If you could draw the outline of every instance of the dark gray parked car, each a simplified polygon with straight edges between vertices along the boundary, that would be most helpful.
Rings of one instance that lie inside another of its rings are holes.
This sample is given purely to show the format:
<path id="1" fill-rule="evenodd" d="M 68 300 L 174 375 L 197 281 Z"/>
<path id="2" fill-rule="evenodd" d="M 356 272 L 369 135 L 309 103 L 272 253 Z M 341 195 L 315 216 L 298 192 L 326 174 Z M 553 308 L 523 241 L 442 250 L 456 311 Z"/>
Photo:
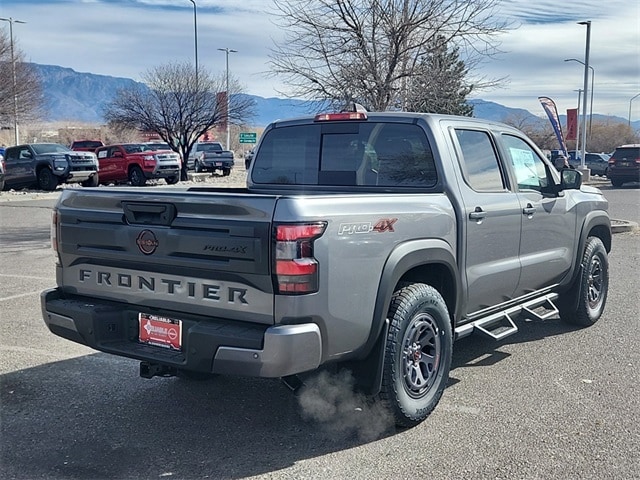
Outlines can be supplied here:
<path id="1" fill-rule="evenodd" d="M 61 183 L 80 183 L 84 186 L 98 186 L 98 164 L 96 155 L 91 152 L 81 152 L 71 151 L 68 147 L 55 143 L 35 143 L 15 146 L 7 148 L 5 154 L 5 187 L 10 188 L 17 188 L 35 186 L 43 190 L 53 190 Z"/>
<path id="2" fill-rule="evenodd" d="M 608 167 L 609 155 L 602 153 L 585 153 L 585 166 L 590 169 L 590 175 L 604 176 L 603 177 L 607 175 Z M 572 156 L 570 158 L 570 164 L 575 167 L 580 166 L 581 164 L 580 158 L 576 159 Z"/>

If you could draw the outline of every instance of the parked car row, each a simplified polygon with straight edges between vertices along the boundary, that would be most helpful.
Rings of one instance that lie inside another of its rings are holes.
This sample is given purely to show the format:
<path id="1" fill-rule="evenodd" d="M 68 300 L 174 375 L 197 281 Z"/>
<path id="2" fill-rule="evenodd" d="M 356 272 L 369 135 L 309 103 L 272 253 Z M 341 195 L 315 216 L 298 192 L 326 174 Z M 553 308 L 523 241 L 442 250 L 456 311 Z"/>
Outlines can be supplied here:
<path id="1" fill-rule="evenodd" d="M 135 186 L 142 186 L 150 179 L 164 179 L 168 185 L 179 182 L 181 165 L 180 156 L 176 153 L 166 149 L 141 143 L 130 143 L 101 146 L 92 151 L 93 144 L 75 142 L 74 150 L 57 143 L 37 143 L 20 145 L 7 148 L 4 160 L 0 161 L 2 168 L 0 175 L 0 189 L 9 188 L 21 188 L 35 186 L 40 189 L 50 191 L 55 189 L 60 183 L 79 183 L 87 188 L 109 183 L 129 183 Z"/>
<path id="2" fill-rule="evenodd" d="M 585 167 L 589 168 L 591 175 L 598 176 L 607 177 L 615 188 L 629 182 L 640 182 L 640 144 L 631 144 L 617 147 L 611 155 L 603 153 L 585 153 Z M 581 159 L 576 152 L 570 151 L 568 161 L 572 169 L 581 166 Z M 563 154 L 561 150 L 552 150 L 549 158 L 553 161 Z"/>

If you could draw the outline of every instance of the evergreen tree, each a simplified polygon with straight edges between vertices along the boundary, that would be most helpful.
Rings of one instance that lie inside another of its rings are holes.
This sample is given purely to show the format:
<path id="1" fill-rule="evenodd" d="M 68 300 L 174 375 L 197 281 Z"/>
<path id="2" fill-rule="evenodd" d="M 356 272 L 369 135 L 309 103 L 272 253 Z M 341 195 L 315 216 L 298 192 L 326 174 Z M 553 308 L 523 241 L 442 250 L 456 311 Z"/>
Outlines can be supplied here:
<path id="1" fill-rule="evenodd" d="M 455 47 L 451 48 L 443 38 L 439 37 L 430 52 L 421 59 L 417 67 L 418 74 L 407 82 L 406 99 L 402 109 L 411 111 L 469 116 L 473 116 L 473 105 L 467 104 L 467 96 L 473 91 L 473 85 L 465 82 L 469 70 L 459 56 L 459 49 Z"/>

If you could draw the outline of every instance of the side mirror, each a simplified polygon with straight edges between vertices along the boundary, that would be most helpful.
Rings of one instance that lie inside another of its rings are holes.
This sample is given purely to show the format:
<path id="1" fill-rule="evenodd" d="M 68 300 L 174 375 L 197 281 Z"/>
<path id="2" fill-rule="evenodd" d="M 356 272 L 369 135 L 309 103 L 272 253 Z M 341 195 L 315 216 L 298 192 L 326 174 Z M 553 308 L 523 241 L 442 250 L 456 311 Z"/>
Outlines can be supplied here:
<path id="1" fill-rule="evenodd" d="M 561 190 L 576 189 L 580 189 L 582 182 L 582 174 L 578 170 L 565 168 L 560 171 L 561 177 Z"/>

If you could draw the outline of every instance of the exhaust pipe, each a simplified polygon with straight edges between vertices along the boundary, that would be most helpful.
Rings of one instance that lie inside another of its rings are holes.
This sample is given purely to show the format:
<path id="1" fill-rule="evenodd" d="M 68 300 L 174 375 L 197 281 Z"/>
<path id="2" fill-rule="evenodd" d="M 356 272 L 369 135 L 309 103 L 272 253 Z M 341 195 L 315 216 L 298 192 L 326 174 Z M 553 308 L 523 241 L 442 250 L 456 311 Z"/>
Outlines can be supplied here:
<path id="1" fill-rule="evenodd" d="M 289 376 L 281 377 L 281 380 L 284 384 L 294 395 L 299 393 L 299 391 L 304 385 L 304 383 L 299 376 L 294 374 Z"/>

